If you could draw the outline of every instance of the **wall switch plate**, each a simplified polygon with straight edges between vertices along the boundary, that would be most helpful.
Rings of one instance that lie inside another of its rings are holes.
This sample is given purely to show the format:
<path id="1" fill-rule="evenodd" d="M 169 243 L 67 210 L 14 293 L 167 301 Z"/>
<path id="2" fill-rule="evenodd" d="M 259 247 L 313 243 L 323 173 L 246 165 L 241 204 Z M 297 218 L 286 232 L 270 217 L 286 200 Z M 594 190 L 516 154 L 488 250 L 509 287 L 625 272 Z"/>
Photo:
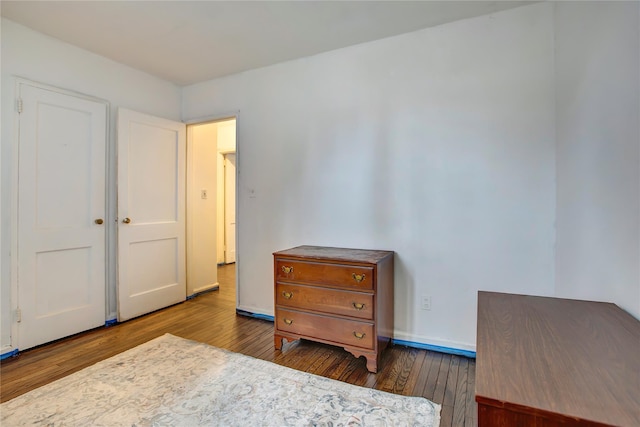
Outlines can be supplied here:
<path id="1" fill-rule="evenodd" d="M 425 310 L 431 310 L 431 296 L 429 295 L 422 295 L 421 304 L 422 309 Z"/>
<path id="2" fill-rule="evenodd" d="M 206 199 L 208 198 L 208 194 L 207 189 L 202 189 L 201 192 L 201 197 L 202 199 Z"/>

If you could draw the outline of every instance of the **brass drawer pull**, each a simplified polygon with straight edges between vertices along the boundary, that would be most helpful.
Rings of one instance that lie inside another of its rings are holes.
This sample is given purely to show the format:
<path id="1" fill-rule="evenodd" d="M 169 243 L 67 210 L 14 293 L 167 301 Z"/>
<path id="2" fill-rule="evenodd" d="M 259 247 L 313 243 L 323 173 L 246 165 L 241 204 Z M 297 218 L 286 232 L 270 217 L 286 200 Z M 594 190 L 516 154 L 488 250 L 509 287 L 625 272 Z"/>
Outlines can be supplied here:
<path id="1" fill-rule="evenodd" d="M 289 274 L 289 273 L 293 272 L 294 268 L 291 266 L 282 266 L 282 270 L 285 274 Z"/>
<path id="2" fill-rule="evenodd" d="M 283 290 L 282 295 L 285 299 L 291 299 L 293 295 L 293 292 L 288 292 L 284 291 Z"/>
<path id="3" fill-rule="evenodd" d="M 364 333 L 359 333 L 354 331 L 353 334 L 357 339 L 362 339 L 364 338 L 366 334 Z"/>
<path id="4" fill-rule="evenodd" d="M 285 324 L 290 325 L 294 322 L 292 321 L 294 320 L 285 318 L 283 320 Z"/>
<path id="5" fill-rule="evenodd" d="M 359 283 L 363 281 L 365 278 L 365 274 L 360 274 L 352 273 L 352 276 L 354 280 Z"/>
<path id="6" fill-rule="evenodd" d="M 365 304 L 363 303 L 359 303 L 353 302 L 352 304 L 355 309 L 358 310 L 362 310 L 365 306 Z"/>

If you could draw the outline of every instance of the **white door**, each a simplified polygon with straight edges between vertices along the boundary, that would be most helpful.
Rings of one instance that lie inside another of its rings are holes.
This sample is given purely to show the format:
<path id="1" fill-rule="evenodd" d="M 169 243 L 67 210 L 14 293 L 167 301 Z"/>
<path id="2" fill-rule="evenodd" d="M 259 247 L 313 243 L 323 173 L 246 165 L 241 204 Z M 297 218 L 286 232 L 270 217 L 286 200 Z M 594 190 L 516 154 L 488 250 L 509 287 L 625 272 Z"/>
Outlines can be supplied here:
<path id="1" fill-rule="evenodd" d="M 105 324 L 106 267 L 105 252 L 106 240 L 105 207 L 106 187 L 105 166 L 106 162 L 107 102 L 77 96 L 61 91 L 20 83 L 17 89 L 22 106 L 19 116 L 18 213 L 18 261 L 17 271 L 19 319 L 17 345 L 22 350 Z"/>
<path id="2" fill-rule="evenodd" d="M 225 157 L 225 263 L 232 263 L 236 262 L 236 154 L 227 154 Z"/>
<path id="3" fill-rule="evenodd" d="M 122 321 L 186 300 L 185 211 L 186 129 L 184 124 L 119 108 L 118 118 L 118 320 Z"/>

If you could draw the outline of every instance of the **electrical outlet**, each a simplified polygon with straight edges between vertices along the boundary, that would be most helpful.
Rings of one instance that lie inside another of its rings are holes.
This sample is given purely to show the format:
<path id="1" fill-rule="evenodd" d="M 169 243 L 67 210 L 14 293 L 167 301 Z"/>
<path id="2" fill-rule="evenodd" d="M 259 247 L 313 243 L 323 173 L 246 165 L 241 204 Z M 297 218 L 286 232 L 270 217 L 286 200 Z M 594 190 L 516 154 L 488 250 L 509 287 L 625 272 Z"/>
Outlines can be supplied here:
<path id="1" fill-rule="evenodd" d="M 424 310 L 431 310 L 431 296 L 429 295 L 422 295 L 421 303 L 423 311 Z"/>

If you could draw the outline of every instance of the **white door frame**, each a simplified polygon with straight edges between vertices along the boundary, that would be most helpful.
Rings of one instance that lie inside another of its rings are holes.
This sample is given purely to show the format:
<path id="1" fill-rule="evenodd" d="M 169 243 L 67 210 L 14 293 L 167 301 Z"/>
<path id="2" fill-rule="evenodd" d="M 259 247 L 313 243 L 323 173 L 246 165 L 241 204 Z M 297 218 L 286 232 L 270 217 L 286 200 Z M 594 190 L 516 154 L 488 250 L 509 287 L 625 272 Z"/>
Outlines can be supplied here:
<path id="1" fill-rule="evenodd" d="M 11 348 L 1 348 L 2 354 L 17 350 L 18 334 L 17 310 L 19 306 L 18 295 L 18 241 L 19 237 L 18 228 L 18 207 L 19 193 L 18 189 L 19 177 L 19 115 L 17 103 L 20 84 L 29 85 L 34 87 L 105 104 L 106 108 L 106 167 L 106 174 L 105 179 L 108 186 L 112 177 L 110 153 L 112 144 L 110 129 L 110 104 L 107 100 L 82 93 L 15 76 L 14 83 L 13 136 L 11 143 L 11 172 L 10 185 L 11 189 L 10 200 L 10 236 L 11 240 L 10 251 L 10 262 L 9 267 L 10 271 L 11 327 Z M 105 192 L 105 219 L 106 223 L 105 260 L 105 315 L 109 315 L 109 299 L 108 290 L 112 274 L 109 267 L 111 250 L 111 244 L 109 236 L 113 227 L 112 223 L 110 202 L 107 188 Z"/>
<path id="2" fill-rule="evenodd" d="M 240 113 L 239 109 L 225 114 L 206 116 L 199 118 L 183 121 L 188 126 L 219 122 L 235 119 L 236 123 L 236 190 L 236 229 L 235 227 L 236 243 L 235 282 L 236 294 L 236 309 L 239 305 L 239 265 L 240 261 L 239 238 L 239 232 L 240 228 L 238 224 L 239 210 L 239 182 L 241 162 L 240 157 L 240 134 L 239 129 Z M 187 212 L 187 221 L 189 221 L 189 215 Z"/>

